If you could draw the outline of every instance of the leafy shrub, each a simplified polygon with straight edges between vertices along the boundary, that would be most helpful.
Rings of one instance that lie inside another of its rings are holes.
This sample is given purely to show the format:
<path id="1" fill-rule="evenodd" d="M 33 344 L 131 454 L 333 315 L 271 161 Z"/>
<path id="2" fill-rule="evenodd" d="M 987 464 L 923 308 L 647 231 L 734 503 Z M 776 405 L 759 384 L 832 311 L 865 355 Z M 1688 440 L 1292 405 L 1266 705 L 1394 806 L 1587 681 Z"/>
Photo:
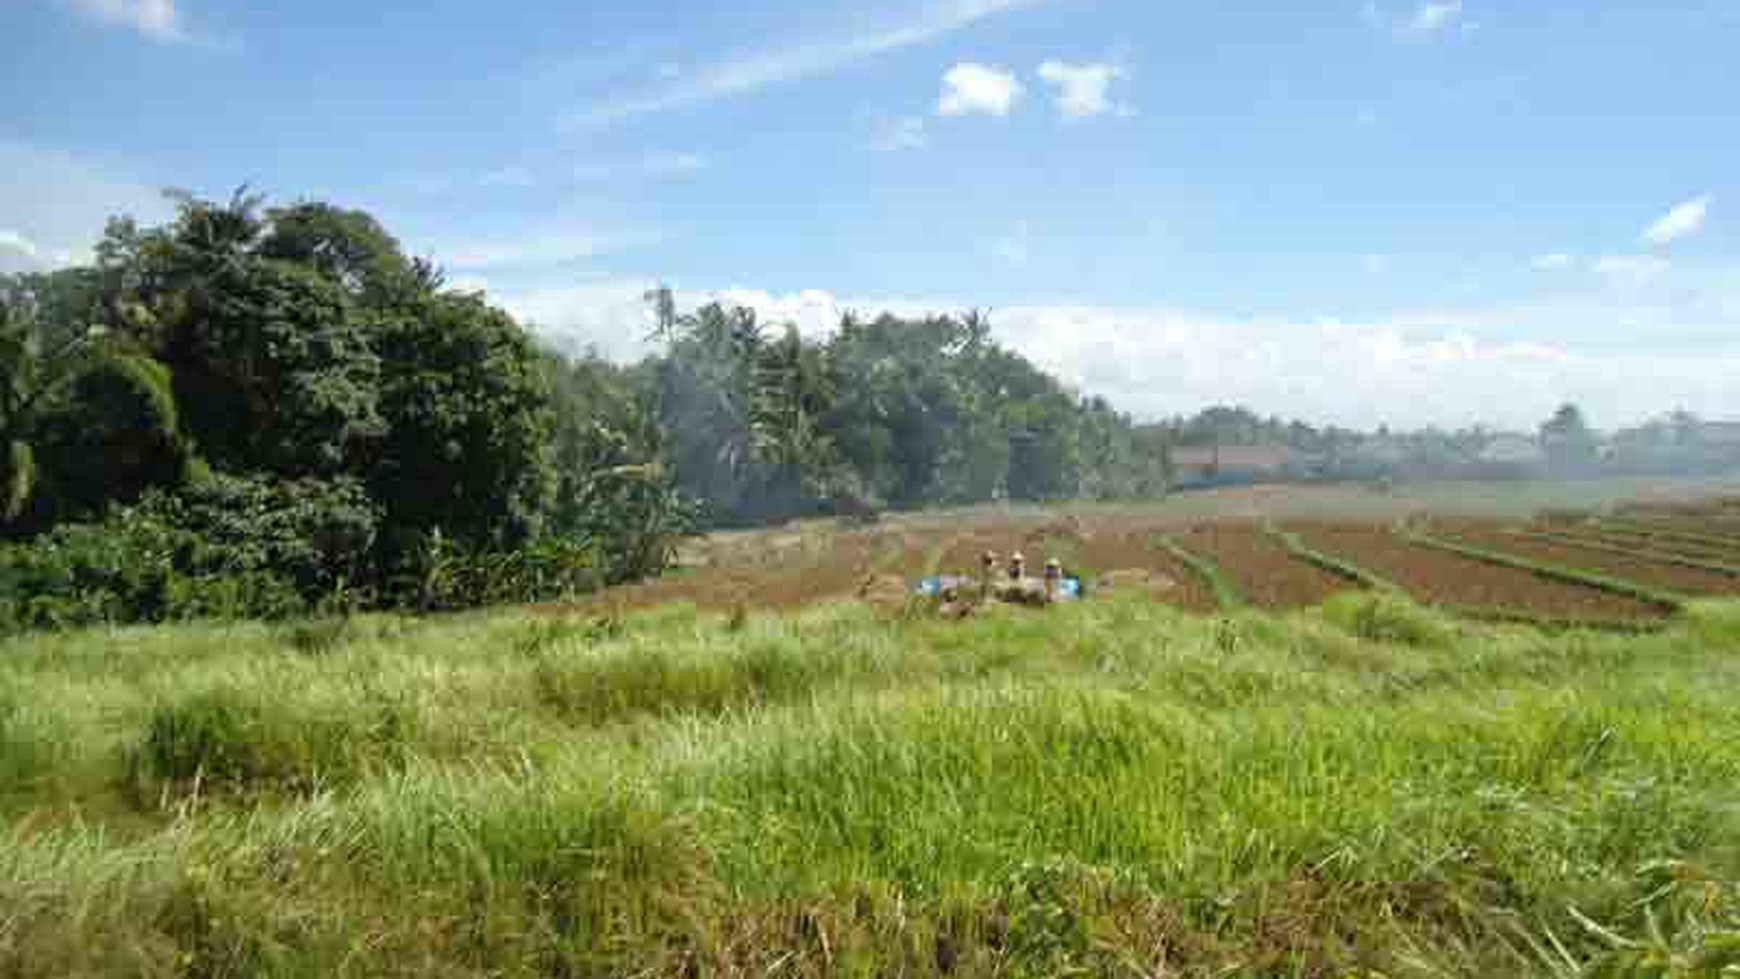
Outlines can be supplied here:
<path id="1" fill-rule="evenodd" d="M 381 514 L 360 483 L 349 478 L 280 480 L 213 475 L 174 495 L 160 494 L 148 497 L 143 506 L 146 516 L 194 535 L 203 545 L 196 558 L 197 570 L 230 574 L 268 570 L 290 580 L 304 601 L 312 604 L 349 585 L 374 578 L 373 555 Z"/>
<path id="2" fill-rule="evenodd" d="M 108 623 L 156 622 L 188 618 L 279 618 L 300 612 L 306 604 L 291 581 L 265 566 L 234 566 L 224 552 L 196 534 L 168 524 L 145 508 L 119 509 L 101 524 L 65 524 L 27 543 L 0 545 L 0 631 L 65 628 Z"/>

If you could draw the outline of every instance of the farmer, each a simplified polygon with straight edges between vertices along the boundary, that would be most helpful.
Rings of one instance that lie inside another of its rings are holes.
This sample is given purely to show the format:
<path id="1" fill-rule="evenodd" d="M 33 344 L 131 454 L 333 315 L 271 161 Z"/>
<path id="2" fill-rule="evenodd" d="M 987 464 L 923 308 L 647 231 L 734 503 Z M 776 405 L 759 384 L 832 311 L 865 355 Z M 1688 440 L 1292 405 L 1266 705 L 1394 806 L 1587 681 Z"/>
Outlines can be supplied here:
<path id="1" fill-rule="evenodd" d="M 1060 561 L 1054 557 L 1046 561 L 1044 569 L 1043 584 L 1043 591 L 1046 602 L 1051 603 L 1059 600 L 1062 576 L 1062 566 Z"/>
<path id="2" fill-rule="evenodd" d="M 1008 577 L 1012 584 L 1019 585 L 1024 583 L 1026 579 L 1024 567 L 1024 555 L 1018 551 L 1011 556 Z"/>
<path id="3" fill-rule="evenodd" d="M 980 600 L 986 602 L 990 598 L 997 572 L 998 555 L 995 551 L 987 550 L 981 558 Z"/>

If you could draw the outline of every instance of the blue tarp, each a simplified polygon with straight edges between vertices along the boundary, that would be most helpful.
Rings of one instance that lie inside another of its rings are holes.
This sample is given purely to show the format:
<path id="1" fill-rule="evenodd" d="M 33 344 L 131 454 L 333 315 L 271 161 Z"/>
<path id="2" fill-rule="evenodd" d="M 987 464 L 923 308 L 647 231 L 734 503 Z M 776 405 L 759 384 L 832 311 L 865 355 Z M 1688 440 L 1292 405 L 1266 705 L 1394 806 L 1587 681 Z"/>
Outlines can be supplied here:
<path id="1" fill-rule="evenodd" d="M 943 576 L 923 578 L 918 584 L 918 593 L 927 596 L 934 596 L 939 594 L 945 589 L 950 587 L 976 589 L 978 584 L 970 579 Z M 1060 592 L 1069 597 L 1080 598 L 1082 593 L 1082 581 L 1077 577 L 1065 577 L 1060 580 Z"/>

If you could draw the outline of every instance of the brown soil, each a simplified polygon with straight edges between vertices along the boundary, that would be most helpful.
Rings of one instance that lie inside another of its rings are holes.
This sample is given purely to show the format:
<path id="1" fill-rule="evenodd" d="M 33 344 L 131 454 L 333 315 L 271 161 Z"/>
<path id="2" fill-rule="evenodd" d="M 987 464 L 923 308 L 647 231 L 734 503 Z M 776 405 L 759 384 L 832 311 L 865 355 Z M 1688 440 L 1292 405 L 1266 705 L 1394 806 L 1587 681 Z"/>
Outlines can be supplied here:
<path id="1" fill-rule="evenodd" d="M 1587 571 L 1641 585 L 1695 596 L 1740 594 L 1740 577 L 1639 558 L 1609 551 L 1523 537 L 1491 525 L 1463 524 L 1443 527 L 1444 535 L 1452 540 L 1546 564 Z"/>
<path id="2" fill-rule="evenodd" d="M 1359 584 L 1293 557 L 1285 546 L 1263 532 L 1259 526 L 1246 522 L 1198 525 L 1176 536 L 1182 545 L 1217 565 L 1254 605 L 1271 608 L 1290 608 L 1318 605 L 1334 593 L 1360 588 Z"/>
<path id="3" fill-rule="evenodd" d="M 1531 573 L 1409 543 L 1382 526 L 1344 524 L 1293 525 L 1310 547 L 1347 561 L 1396 583 L 1423 601 L 1480 610 L 1518 610 L 1548 618 L 1572 620 L 1621 620 L 1662 617 L 1667 611 L 1652 604 L 1592 588 L 1549 579 Z"/>

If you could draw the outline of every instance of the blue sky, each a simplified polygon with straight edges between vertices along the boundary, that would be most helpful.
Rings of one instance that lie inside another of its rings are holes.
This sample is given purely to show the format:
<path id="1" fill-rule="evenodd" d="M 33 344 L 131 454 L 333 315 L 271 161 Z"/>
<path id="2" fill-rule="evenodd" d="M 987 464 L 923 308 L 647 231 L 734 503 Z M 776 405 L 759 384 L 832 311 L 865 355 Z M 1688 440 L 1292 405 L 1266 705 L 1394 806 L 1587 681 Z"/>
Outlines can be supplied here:
<path id="1" fill-rule="evenodd" d="M 47 267 L 84 256 L 108 212 L 163 216 L 156 188 L 173 184 L 219 195 L 244 182 L 281 197 L 311 196 L 372 210 L 407 244 L 555 337 L 628 358 L 643 349 L 639 293 L 654 279 L 673 283 L 690 302 L 723 297 L 823 333 L 844 307 L 903 311 L 989 307 L 1004 339 L 1084 388 L 1150 417 L 1223 401 L 1346 424 L 1532 425 L 1562 399 L 1582 401 L 1599 424 L 1624 424 L 1676 406 L 1740 417 L 1740 223 L 1728 218 L 1740 204 L 1740 0 L 1627 3 L 1483 0 L 1175 3 L 1158 0 L 901 0 L 855 5 L 789 1 L 518 4 L 199 0 L 5 0 L 0 35 L 0 268 Z"/>

